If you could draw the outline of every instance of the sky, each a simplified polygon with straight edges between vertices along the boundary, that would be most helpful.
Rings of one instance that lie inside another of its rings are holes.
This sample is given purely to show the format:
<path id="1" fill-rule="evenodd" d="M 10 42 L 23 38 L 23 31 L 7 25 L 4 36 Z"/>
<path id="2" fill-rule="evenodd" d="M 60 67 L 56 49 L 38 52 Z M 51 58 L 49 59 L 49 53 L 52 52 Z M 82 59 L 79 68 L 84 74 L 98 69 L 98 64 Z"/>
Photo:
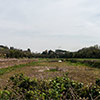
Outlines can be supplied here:
<path id="1" fill-rule="evenodd" d="M 33 51 L 36 52 L 40 52 L 47 49 L 51 49 L 53 50 L 58 49 L 62 49 L 66 50 L 75 51 L 81 48 L 94 45 L 96 44 L 100 45 L 100 0 L 0 0 L 0 44 L 3 45 L 8 46 L 8 47 L 12 46 L 16 48 L 26 49 L 29 48 Z"/>

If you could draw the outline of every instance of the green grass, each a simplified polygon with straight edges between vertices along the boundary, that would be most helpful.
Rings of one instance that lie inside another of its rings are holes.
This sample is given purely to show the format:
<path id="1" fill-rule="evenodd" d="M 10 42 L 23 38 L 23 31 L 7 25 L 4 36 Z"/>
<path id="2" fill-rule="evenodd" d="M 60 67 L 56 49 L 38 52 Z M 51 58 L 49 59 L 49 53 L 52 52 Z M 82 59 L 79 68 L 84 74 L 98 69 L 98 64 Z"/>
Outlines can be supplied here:
<path id="1" fill-rule="evenodd" d="M 96 61 L 100 61 L 100 59 L 98 58 L 66 58 L 69 60 L 79 60 L 84 61 L 82 60 L 87 60 L 91 61 L 92 60 Z"/>
<path id="2" fill-rule="evenodd" d="M 73 63 L 69 61 L 68 60 L 67 65 L 76 66 L 83 66 L 90 67 L 90 66 L 79 62 Z"/>
<path id="3" fill-rule="evenodd" d="M 39 65 L 40 62 L 39 61 L 37 62 L 33 62 L 25 64 L 15 65 L 11 67 L 4 68 L 0 69 L 0 75 L 2 75 L 6 73 L 10 72 L 17 69 L 18 68 L 20 68 L 28 66 Z"/>
<path id="4" fill-rule="evenodd" d="M 100 60 L 93 59 L 93 60 L 79 59 L 67 59 L 67 63 L 68 61 L 69 65 L 78 66 L 85 66 L 90 67 L 99 68 L 100 70 Z"/>

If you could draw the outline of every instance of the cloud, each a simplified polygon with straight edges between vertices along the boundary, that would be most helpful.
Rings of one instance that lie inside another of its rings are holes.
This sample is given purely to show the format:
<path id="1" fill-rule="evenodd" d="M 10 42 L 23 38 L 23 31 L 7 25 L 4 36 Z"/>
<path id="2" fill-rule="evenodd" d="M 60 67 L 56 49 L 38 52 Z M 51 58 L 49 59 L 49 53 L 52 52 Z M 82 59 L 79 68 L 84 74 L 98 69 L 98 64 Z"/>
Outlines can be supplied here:
<path id="1" fill-rule="evenodd" d="M 54 49 L 60 45 L 61 46 L 65 49 L 75 50 L 83 46 L 91 45 L 96 43 L 100 44 L 99 40 L 100 36 L 99 31 L 100 33 L 100 1 L 98 0 L 49 0 L 9 0 L 11 1 L 5 0 L 1 0 L 0 3 L 0 42 L 7 45 L 13 45 L 17 47 L 27 48 L 28 44 L 34 50 L 38 50 L 38 51 L 42 50 L 46 48 L 50 48 Z M 7 36 L 7 39 L 3 38 Z M 22 42 L 21 44 L 19 43 Z"/>

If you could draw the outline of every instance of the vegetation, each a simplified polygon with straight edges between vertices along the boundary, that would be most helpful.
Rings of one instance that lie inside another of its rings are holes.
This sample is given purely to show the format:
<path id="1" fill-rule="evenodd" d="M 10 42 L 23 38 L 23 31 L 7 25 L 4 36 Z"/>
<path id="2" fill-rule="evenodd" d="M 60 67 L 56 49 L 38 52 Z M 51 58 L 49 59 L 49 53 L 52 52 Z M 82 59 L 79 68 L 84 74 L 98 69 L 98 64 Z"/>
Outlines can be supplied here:
<path id="1" fill-rule="evenodd" d="M 76 63 L 80 64 L 78 63 L 86 65 L 91 67 L 100 68 L 100 61 L 96 60 L 86 60 L 82 59 L 84 60 L 76 59 L 69 59 L 65 60 L 68 61 L 72 63 Z"/>
<path id="2" fill-rule="evenodd" d="M 96 46 L 93 46 L 86 48 L 81 49 L 76 52 L 72 52 L 63 50 L 55 50 L 55 52 L 51 50 L 49 51 L 47 51 L 47 50 L 42 53 L 41 55 L 42 57 L 53 58 L 100 58 L 100 50 L 99 46 L 95 45 Z"/>
<path id="3" fill-rule="evenodd" d="M 26 66 L 30 66 L 35 65 L 40 62 L 30 62 L 32 63 L 25 64 L 15 65 L 11 67 L 4 68 L 0 69 L 0 75 L 2 75 L 6 73 L 13 71 L 11 70 L 16 70 L 17 68 L 21 68 Z"/>
<path id="4" fill-rule="evenodd" d="M 0 45 L 0 57 L 9 58 L 24 58 L 22 57 L 32 58 L 33 56 L 33 54 L 32 54 L 30 49 L 28 47 L 28 49 L 24 51 L 21 49 L 17 49 L 13 47 L 7 48 L 9 47 L 5 46 Z"/>
<path id="5" fill-rule="evenodd" d="M 57 67 L 55 68 L 51 68 L 47 71 L 56 72 L 54 71 L 59 71 L 59 68 Z"/>
<path id="6" fill-rule="evenodd" d="M 76 52 L 72 52 L 63 50 L 56 50 L 54 51 L 50 50 L 46 50 L 41 53 L 33 53 L 29 48 L 26 50 L 17 49 L 13 47 L 7 48 L 9 47 L 4 46 L 0 46 L 0 57 L 7 58 L 39 58 L 39 61 L 27 63 L 28 64 L 13 65 L 15 66 L 0 69 L 0 83 L 1 81 L 0 88 L 3 90 L 0 90 L 0 100 L 100 100 L 100 79 L 97 77 L 100 77 L 100 70 L 97 68 L 100 68 L 100 61 L 98 60 L 100 57 L 100 50 L 99 46 L 95 45 L 97 46 L 92 46 L 88 48 L 84 48 Z M 10 78 L 6 86 L 3 89 L 2 85 L 5 79 L 9 78 L 10 76 Z M 87 85 L 82 84 L 87 82 L 87 81 L 95 83 L 93 82 L 96 80 L 95 84 Z M 18 72 L 23 72 L 27 75 L 31 76 L 30 78 L 23 75 L 24 74 L 19 74 L 13 75 L 16 73 L 20 73 Z M 72 65 L 73 63 L 77 65 L 78 65 L 78 66 L 69 65 L 68 66 L 69 61 Z M 65 74 L 63 75 L 66 71 L 69 72 L 69 75 Z M 38 78 L 37 79 L 33 79 L 32 80 L 33 76 Z M 78 81 L 74 81 L 71 79 L 74 79 Z M 54 59 L 49 59 L 49 58 L 53 58 Z M 40 59 L 41 61 L 41 64 L 40 64 Z M 82 65 L 82 67 L 79 66 L 80 65 Z M 43 58 L 45 59 L 41 59 L 41 58 Z M 89 66 L 91 67 L 86 67 Z M 98 78 L 97 80 L 95 79 Z M 79 81 L 81 82 L 76 82 Z"/>
<path id="7" fill-rule="evenodd" d="M 67 100 L 65 99 L 70 100 L 100 100 L 100 81 L 99 79 L 97 80 L 95 85 L 88 86 L 84 86 L 84 84 L 82 83 L 77 82 L 69 79 L 66 72 L 66 74 L 62 77 L 57 77 L 51 80 L 46 81 L 44 80 L 40 80 L 42 81 L 35 79 L 31 80 L 31 79 L 27 77 L 22 74 L 18 74 L 14 76 L 10 77 L 10 79 L 7 86 L 5 87 L 3 91 L 0 91 L 0 100 L 20 100 L 18 99 L 23 100 Z"/>
<path id="8" fill-rule="evenodd" d="M 41 53 L 36 53 L 30 52 L 32 51 L 28 48 L 27 50 L 17 49 L 13 47 L 7 48 L 9 47 L 3 46 L 1 44 L 0 49 L 0 57 L 9 58 L 25 58 L 23 57 L 30 58 L 34 58 L 32 57 L 37 58 L 100 58 L 100 47 L 97 45 L 86 48 L 81 49 L 75 52 L 72 52 L 64 50 L 54 50 L 56 51 L 48 50 L 50 51 L 46 50 Z"/>
<path id="9" fill-rule="evenodd" d="M 1 72 L 0 79 L 0 89 L 2 89 L 6 84 L 9 78 L 15 74 L 24 73 L 24 74 L 32 79 L 32 78 L 36 78 L 40 80 L 42 79 L 44 80 L 48 80 L 58 76 L 61 77 L 62 77 L 65 72 L 68 72 L 69 73 L 68 76 L 70 78 L 73 80 L 84 83 L 86 85 L 90 85 L 90 83 L 94 84 L 97 78 L 100 78 L 100 69 L 93 67 L 89 67 L 83 64 L 77 63 L 71 63 L 68 61 L 65 60 L 67 59 L 62 59 L 62 63 L 58 62 L 60 60 L 58 59 L 45 59 L 41 58 L 43 59 L 36 59 L 36 60 L 34 59 L 32 63 L 25 61 L 28 63 L 24 65 L 26 66 L 20 66 L 20 65 L 19 63 L 19 67 L 12 68 L 14 67 L 14 66 L 10 69 L 9 65 L 7 71 L 6 71 L 2 73 Z M 2 67 L 0 70 L 3 70 Z M 18 60 L 20 60 L 19 58 Z"/>

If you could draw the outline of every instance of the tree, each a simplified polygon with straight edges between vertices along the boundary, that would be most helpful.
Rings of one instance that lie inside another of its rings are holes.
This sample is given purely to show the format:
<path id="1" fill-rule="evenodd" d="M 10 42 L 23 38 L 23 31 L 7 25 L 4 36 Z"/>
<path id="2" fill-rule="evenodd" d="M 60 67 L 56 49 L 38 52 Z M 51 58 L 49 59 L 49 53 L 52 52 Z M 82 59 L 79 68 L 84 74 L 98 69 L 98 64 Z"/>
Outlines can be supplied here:
<path id="1" fill-rule="evenodd" d="M 28 48 L 27 51 L 30 52 L 31 52 L 30 48 Z"/>

